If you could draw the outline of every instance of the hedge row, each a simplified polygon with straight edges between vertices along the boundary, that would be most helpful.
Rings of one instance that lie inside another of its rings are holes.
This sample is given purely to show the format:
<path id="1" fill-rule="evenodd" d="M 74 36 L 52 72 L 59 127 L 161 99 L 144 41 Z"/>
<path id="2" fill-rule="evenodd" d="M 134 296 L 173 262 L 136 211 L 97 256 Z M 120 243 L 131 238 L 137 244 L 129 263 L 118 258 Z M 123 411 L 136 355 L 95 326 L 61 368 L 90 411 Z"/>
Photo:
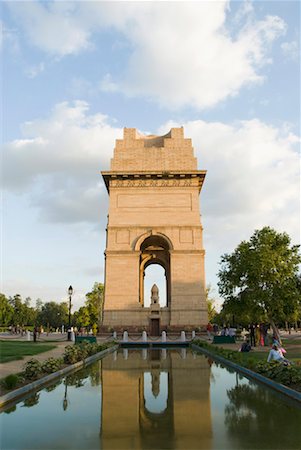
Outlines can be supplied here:
<path id="1" fill-rule="evenodd" d="M 113 342 L 102 344 L 84 342 L 78 345 L 67 345 L 61 358 L 53 358 L 51 357 L 42 362 L 41 362 L 36 359 L 32 358 L 24 365 L 23 370 L 20 375 L 11 374 L 2 380 L 3 387 L 8 390 L 14 389 L 19 385 L 35 380 L 43 374 L 49 374 L 60 370 L 67 364 L 73 364 L 104 350 L 114 344 Z"/>
<path id="2" fill-rule="evenodd" d="M 246 359 L 241 352 L 221 348 L 223 347 L 213 346 L 203 341 L 194 339 L 193 344 L 197 345 L 200 347 L 208 349 L 211 353 L 216 354 L 262 375 L 277 382 L 293 388 L 301 392 L 301 365 L 298 361 L 296 364 L 286 365 L 274 361 L 269 363 L 264 361 L 258 361 L 250 355 L 250 357 Z"/>

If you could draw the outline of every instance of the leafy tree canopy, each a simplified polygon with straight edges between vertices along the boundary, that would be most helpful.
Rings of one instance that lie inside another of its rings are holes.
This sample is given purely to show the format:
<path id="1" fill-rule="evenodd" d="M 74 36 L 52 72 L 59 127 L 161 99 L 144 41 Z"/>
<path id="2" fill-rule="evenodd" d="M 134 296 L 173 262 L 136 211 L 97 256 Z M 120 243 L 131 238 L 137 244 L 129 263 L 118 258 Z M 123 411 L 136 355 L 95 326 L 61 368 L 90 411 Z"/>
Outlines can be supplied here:
<path id="1" fill-rule="evenodd" d="M 96 324 L 100 324 L 100 323 L 102 319 L 102 315 L 104 296 L 104 284 L 95 282 L 92 291 L 86 294 L 86 300 L 85 305 L 87 308 L 89 313 L 90 319 L 90 325 Z"/>
<path id="2" fill-rule="evenodd" d="M 273 326 L 275 322 L 286 319 L 290 315 L 294 315 L 300 307 L 300 284 L 298 273 L 298 267 L 301 261 L 298 245 L 291 245 L 290 237 L 285 233 L 279 233 L 269 227 L 265 227 L 260 230 L 256 230 L 249 240 L 241 242 L 232 254 L 224 254 L 221 258 L 221 268 L 218 274 L 219 278 L 218 286 L 220 295 L 225 299 L 223 310 L 237 314 L 244 314 L 252 320 L 269 320 Z"/>
<path id="3" fill-rule="evenodd" d="M 41 308 L 40 312 L 38 313 L 37 320 L 38 324 L 39 324 L 56 328 L 61 327 L 62 324 L 66 324 L 68 321 L 68 304 L 64 302 L 58 303 L 52 301 L 44 304 Z"/>
<path id="4" fill-rule="evenodd" d="M 82 327 L 86 327 L 90 325 L 90 317 L 88 308 L 85 306 L 81 306 L 78 311 L 76 311 L 73 315 L 73 321 L 72 321 L 74 325 L 80 328 Z"/>
<path id="5" fill-rule="evenodd" d="M 215 300 L 212 296 L 212 289 L 210 283 L 206 288 L 206 299 L 207 303 L 208 321 L 210 322 L 214 322 L 217 315 L 217 311 L 215 307 Z"/>
<path id="6" fill-rule="evenodd" d="M 3 326 L 7 326 L 11 324 L 12 319 L 14 311 L 13 307 L 9 302 L 9 301 L 5 296 L 4 294 L 0 294 L 0 324 Z"/>

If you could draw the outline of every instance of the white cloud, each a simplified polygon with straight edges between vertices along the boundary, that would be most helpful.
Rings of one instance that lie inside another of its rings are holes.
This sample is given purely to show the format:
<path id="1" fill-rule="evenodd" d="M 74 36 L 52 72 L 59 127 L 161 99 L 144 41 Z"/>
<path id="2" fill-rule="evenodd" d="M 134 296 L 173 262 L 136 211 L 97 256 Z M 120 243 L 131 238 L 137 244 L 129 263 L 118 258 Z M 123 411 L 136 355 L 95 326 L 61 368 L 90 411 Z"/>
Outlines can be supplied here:
<path id="1" fill-rule="evenodd" d="M 116 138 L 122 136 L 122 130 L 111 126 L 106 116 L 99 114 L 91 115 L 88 111 L 88 106 L 85 102 L 77 101 L 72 105 L 64 103 L 57 104 L 49 118 L 25 123 L 22 127 L 23 138 L 5 144 L 3 153 L 4 175 L 4 187 L 12 192 L 29 193 L 33 204 L 39 208 L 43 219 L 47 221 L 62 222 L 97 222 L 104 221 L 106 217 L 103 213 L 102 206 L 106 204 L 107 196 L 100 174 L 100 170 L 108 169 Z"/>
<path id="2" fill-rule="evenodd" d="M 33 1 L 27 2 L 11 2 L 6 5 L 8 7 L 17 21 L 24 30 L 26 36 L 30 42 L 38 48 L 56 57 L 61 57 L 79 52 L 91 48 L 90 37 L 90 31 L 81 24 L 80 17 L 76 15 L 77 7 L 75 2 L 63 2 L 41 3 Z"/>
<path id="3" fill-rule="evenodd" d="M 285 23 L 277 16 L 268 16 L 258 21 L 249 2 L 243 3 L 240 14 L 233 18 L 234 27 L 229 25 L 227 21 L 229 2 L 225 0 L 216 2 L 69 2 L 9 4 L 9 7 L 23 28 L 30 42 L 51 55 L 60 57 L 81 52 L 95 46 L 97 33 L 105 29 L 117 30 L 116 39 L 120 44 L 120 34 L 128 44 L 127 52 L 129 56 L 123 72 L 117 74 L 107 73 L 101 81 L 101 88 L 110 92 L 118 90 L 129 96 L 140 96 L 152 99 L 167 108 L 193 107 L 200 109 L 211 107 L 231 96 L 235 95 L 245 86 L 262 82 L 264 78 L 261 72 L 262 66 L 271 62 L 270 47 L 274 40 L 285 32 Z"/>
<path id="4" fill-rule="evenodd" d="M 255 119 L 247 121 L 241 121 L 231 125 L 218 122 L 191 121 L 183 124 L 186 136 L 191 137 L 199 163 L 199 168 L 208 170 L 201 198 L 202 211 L 205 230 L 205 246 L 218 257 L 223 251 L 230 251 L 243 239 L 247 238 L 253 233 L 254 229 L 269 225 L 281 231 L 287 231 L 297 243 L 300 239 L 300 182 L 298 148 L 299 138 L 290 132 L 286 123 L 280 130 Z M 164 125 L 160 131 L 164 132 L 174 124 L 170 122 Z"/>
<path id="5" fill-rule="evenodd" d="M 207 236 L 212 238 L 215 243 L 222 246 L 231 241 L 230 236 L 236 241 L 241 233 L 251 233 L 255 228 L 267 225 L 286 230 L 298 241 L 299 235 L 299 169 L 297 148 L 299 141 L 285 122 L 279 129 L 256 119 L 228 124 L 218 122 L 192 121 L 182 124 L 166 123 L 158 132 L 164 135 L 171 126 L 183 125 L 186 136 L 192 138 L 200 168 L 209 170 L 201 199 Z M 22 128 L 23 138 L 6 144 L 4 154 L 5 187 L 11 191 L 30 193 L 33 204 L 40 209 L 43 219 L 52 222 L 77 222 L 104 223 L 107 204 L 107 194 L 99 172 L 108 169 L 116 138 L 122 137 L 122 129 L 110 125 L 109 117 L 99 114 L 90 114 L 88 104 L 78 101 L 73 104 L 63 103 L 57 104 L 49 118 L 24 124 Z"/>
<path id="6" fill-rule="evenodd" d="M 171 5 L 167 3 L 161 4 L 153 3 L 143 8 L 138 4 L 135 14 L 127 13 L 124 9 L 122 18 L 116 16 L 113 4 L 107 11 L 106 19 L 119 30 L 123 32 L 132 45 L 132 50 L 125 73 L 119 80 L 110 79 L 121 91 L 131 96 L 143 96 L 153 99 L 163 106 L 173 109 L 185 106 L 192 106 L 198 109 L 211 107 L 230 96 L 236 95 L 243 86 L 264 81 L 258 69 L 271 60 L 269 56 L 270 44 L 285 31 L 285 23 L 279 17 L 267 16 L 263 21 L 248 20 L 239 28 L 235 37 L 231 37 L 226 27 L 226 10 L 229 2 L 213 2 L 181 3 Z"/>
<path id="7" fill-rule="evenodd" d="M 204 244 L 207 252 L 206 264 L 209 282 L 215 283 L 214 275 L 218 270 L 217 263 L 222 253 L 230 251 L 243 239 L 248 239 L 255 229 L 269 225 L 280 231 L 287 231 L 295 242 L 299 241 L 300 225 L 299 214 L 300 204 L 299 181 L 298 137 L 292 133 L 286 122 L 279 129 L 256 119 L 229 124 L 197 120 L 179 124 L 167 122 L 158 130 L 158 134 L 165 134 L 170 127 L 183 125 L 186 137 L 191 137 L 200 168 L 208 170 L 201 196 L 201 209 L 204 228 Z M 100 114 L 91 114 L 87 103 L 77 101 L 73 104 L 63 103 L 56 105 L 49 117 L 24 124 L 22 128 L 22 138 L 6 144 L 4 154 L 4 170 L 6 189 L 14 193 L 26 193 L 44 221 L 54 223 L 77 224 L 81 227 L 80 236 L 93 225 L 97 225 L 97 236 L 104 236 L 108 197 L 104 184 L 101 179 L 100 170 L 108 169 L 116 138 L 122 137 L 122 130 L 111 125 L 108 117 Z M 97 249 L 97 258 L 88 258 L 84 263 L 81 258 L 74 266 L 83 270 L 99 263 Z M 26 292 L 33 296 L 41 295 L 36 288 Z M 73 248 L 78 248 L 78 236 L 69 245 Z M 9 293 L 20 286 L 14 281 L 11 285 Z M 56 298 L 59 298 L 59 286 L 65 284 L 63 279 L 56 289 Z M 88 247 L 90 238 L 83 243 L 83 248 Z M 71 229 L 62 227 L 66 234 Z M 99 249 L 104 247 L 98 243 Z"/>

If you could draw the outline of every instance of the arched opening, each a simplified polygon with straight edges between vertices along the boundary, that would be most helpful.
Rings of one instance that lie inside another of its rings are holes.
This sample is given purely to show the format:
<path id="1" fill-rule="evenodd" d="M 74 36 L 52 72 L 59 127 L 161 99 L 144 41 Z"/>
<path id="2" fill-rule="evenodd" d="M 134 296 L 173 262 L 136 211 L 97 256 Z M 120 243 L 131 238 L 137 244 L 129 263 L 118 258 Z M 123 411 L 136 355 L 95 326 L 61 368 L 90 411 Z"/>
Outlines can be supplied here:
<path id="1" fill-rule="evenodd" d="M 162 414 L 167 409 L 168 403 L 168 372 L 161 372 L 154 370 L 153 372 L 144 372 L 144 402 L 146 410 L 150 413 L 157 414 Z"/>
<path id="2" fill-rule="evenodd" d="M 160 307 L 167 307 L 167 299 L 166 295 L 167 291 L 167 284 L 166 271 L 160 264 L 154 263 L 148 265 L 144 272 L 145 273 L 144 280 L 144 307 L 150 307 L 151 301 L 151 289 L 154 284 L 158 285 L 159 291 L 159 303 Z"/>
<path id="3" fill-rule="evenodd" d="M 151 235 L 145 238 L 140 247 L 140 259 L 139 276 L 140 280 L 139 295 L 139 300 L 142 306 L 149 307 L 150 305 L 150 291 L 153 284 L 155 284 L 159 287 L 160 307 L 169 306 L 171 293 L 170 290 L 171 283 L 170 276 L 170 256 L 171 244 L 169 240 L 162 235 Z M 145 286 L 145 278 L 147 272 L 147 279 L 149 278 L 154 280 L 151 286 L 147 284 Z M 154 278 L 157 274 L 158 279 Z"/>

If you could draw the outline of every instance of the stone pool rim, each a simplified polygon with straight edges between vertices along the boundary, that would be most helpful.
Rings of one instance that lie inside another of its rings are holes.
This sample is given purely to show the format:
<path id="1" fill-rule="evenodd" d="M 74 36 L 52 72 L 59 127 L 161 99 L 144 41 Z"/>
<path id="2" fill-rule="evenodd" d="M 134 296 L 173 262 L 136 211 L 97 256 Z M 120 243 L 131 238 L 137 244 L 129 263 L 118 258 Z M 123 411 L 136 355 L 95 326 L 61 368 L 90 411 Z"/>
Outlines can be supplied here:
<path id="1" fill-rule="evenodd" d="M 262 375 L 250 370 L 214 353 L 212 353 L 208 350 L 195 344 L 191 344 L 192 349 L 199 352 L 211 357 L 212 359 L 222 363 L 226 366 L 228 366 L 241 373 L 250 379 L 253 379 L 259 383 L 265 385 L 281 394 L 285 395 L 287 397 L 296 401 L 301 405 L 301 393 L 297 391 L 286 386 L 276 382 Z"/>
<path id="2" fill-rule="evenodd" d="M 80 369 L 89 365 L 95 361 L 103 358 L 107 354 L 113 352 L 117 350 L 119 346 L 115 345 L 110 347 L 84 359 L 84 360 L 78 362 L 70 365 L 58 371 L 54 372 L 28 384 L 20 388 L 14 390 L 0 397 L 0 408 L 7 406 L 9 404 L 21 399 L 31 392 L 39 390 L 45 386 L 53 382 L 55 379 L 60 378 L 69 373 Z"/>
<path id="3" fill-rule="evenodd" d="M 95 361 L 103 358 L 107 354 L 116 351 L 121 346 L 117 344 L 74 364 L 70 365 L 58 371 L 41 378 L 20 388 L 10 392 L 0 397 L 0 408 L 7 406 L 9 404 L 19 400 L 31 392 L 37 391 L 47 385 L 51 384 L 55 379 L 60 378 L 69 373 L 80 369 L 89 365 Z M 190 345 L 191 349 L 199 352 L 211 357 L 213 359 L 241 373 L 247 377 L 267 386 L 272 389 L 301 404 L 301 393 L 265 377 L 233 362 L 206 349 L 195 344 L 191 343 Z M 146 347 L 150 347 L 147 344 Z"/>

